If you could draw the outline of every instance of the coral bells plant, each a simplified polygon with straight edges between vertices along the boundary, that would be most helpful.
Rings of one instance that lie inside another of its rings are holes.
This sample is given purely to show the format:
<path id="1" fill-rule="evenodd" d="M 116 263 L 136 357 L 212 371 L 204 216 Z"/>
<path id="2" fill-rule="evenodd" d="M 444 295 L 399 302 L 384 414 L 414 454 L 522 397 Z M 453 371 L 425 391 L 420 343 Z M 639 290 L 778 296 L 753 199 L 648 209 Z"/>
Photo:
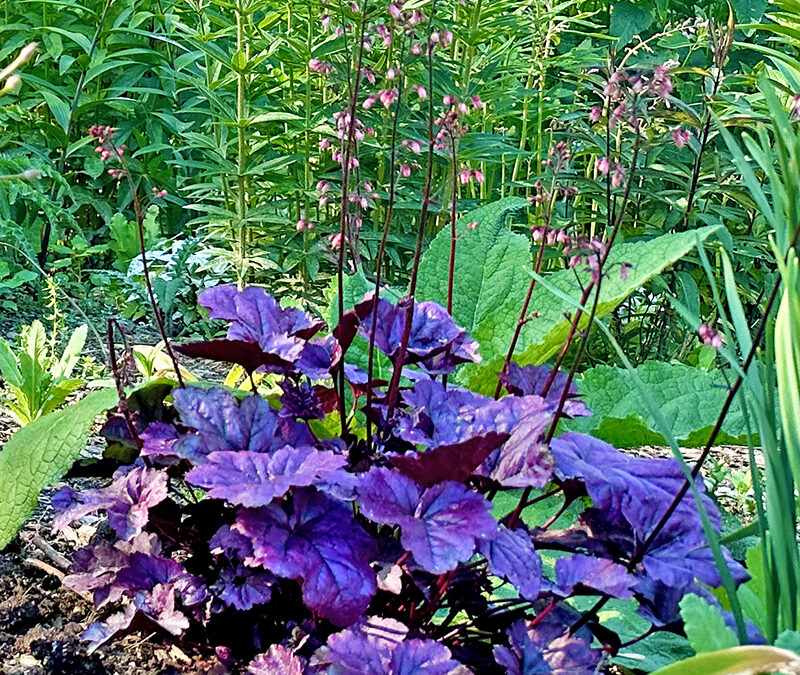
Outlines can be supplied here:
<path id="1" fill-rule="evenodd" d="M 64 579 L 69 588 L 91 593 L 102 617 L 83 634 L 93 648 L 129 631 L 158 629 L 185 645 L 213 649 L 224 667 L 252 673 L 593 673 L 620 645 L 609 630 L 576 609 L 578 595 L 634 599 L 655 630 L 676 625 L 679 599 L 688 591 L 702 593 L 722 583 L 696 509 L 700 503 L 717 529 L 720 515 L 709 498 L 686 496 L 648 546 L 643 545 L 683 484 L 684 475 L 675 461 L 633 458 L 592 437 L 576 433 L 552 434 L 557 417 L 590 415 L 567 376 L 540 367 L 511 365 L 501 374 L 505 395 L 495 400 L 445 383 L 458 364 L 479 361 L 478 345 L 437 303 L 417 302 L 412 309 L 367 295 L 325 336 L 322 323 L 295 308 L 284 308 L 261 289 L 221 286 L 206 290 L 199 298 L 212 317 L 229 323 L 226 338 L 177 346 L 182 353 L 238 363 L 251 373 L 269 372 L 281 388 L 270 396 L 197 386 L 174 388 L 163 404 L 139 409 L 119 434 L 140 450 L 133 464 L 119 468 L 108 487 L 77 493 L 66 487 L 53 497 L 58 531 L 95 512 L 105 511 L 107 525 L 90 545 L 76 553 L 72 573 Z M 360 332 L 403 374 L 389 385 L 344 362 L 345 353 Z M 342 406 L 331 380 L 341 371 L 349 385 Z M 745 571 L 727 556 L 728 572 L 741 581 Z M 341 409 L 349 416 L 346 432 L 337 437 Z M 532 496 L 506 514 L 521 492 Z M 580 515 L 564 525 L 566 507 Z M 544 518 L 546 499 L 555 502 Z"/>

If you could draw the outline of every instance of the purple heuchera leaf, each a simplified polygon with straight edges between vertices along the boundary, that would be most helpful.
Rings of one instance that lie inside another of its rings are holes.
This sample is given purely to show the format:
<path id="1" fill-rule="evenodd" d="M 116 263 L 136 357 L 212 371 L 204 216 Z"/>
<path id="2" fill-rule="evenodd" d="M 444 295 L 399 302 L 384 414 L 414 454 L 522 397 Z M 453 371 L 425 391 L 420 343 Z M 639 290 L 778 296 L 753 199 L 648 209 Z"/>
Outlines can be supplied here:
<path id="1" fill-rule="evenodd" d="M 303 661 L 298 657 L 288 648 L 278 644 L 271 646 L 268 651 L 255 657 L 248 667 L 247 671 L 247 675 L 303 675 Z"/>
<path id="2" fill-rule="evenodd" d="M 522 597 L 532 601 L 538 597 L 541 588 L 542 574 L 542 564 L 527 531 L 522 526 L 512 531 L 501 525 L 498 529 L 497 536 L 490 540 L 479 540 L 478 545 L 478 550 L 487 560 L 489 572 L 495 575 L 506 579 L 516 588 Z"/>
<path id="3" fill-rule="evenodd" d="M 405 475 L 385 468 L 372 468 L 362 479 L 358 487 L 358 503 L 365 517 L 377 523 L 401 526 L 401 545 L 414 555 L 416 562 L 427 571 L 436 574 L 445 573 L 471 557 L 479 540 L 495 537 L 497 524 L 490 512 L 492 504 L 460 483 L 444 482 L 424 490 Z"/>
<path id="4" fill-rule="evenodd" d="M 392 654 L 390 668 L 387 675 L 446 675 L 460 671 L 468 672 L 456 661 L 452 659 L 450 650 L 444 645 L 432 640 L 424 639 L 414 639 L 404 641 L 395 648 Z"/>
<path id="5" fill-rule="evenodd" d="M 138 591 L 132 600 L 136 608 L 170 633 L 174 635 L 179 635 L 189 628 L 189 621 L 185 614 L 175 608 L 176 604 L 176 587 L 171 584 L 156 584 L 151 591 Z"/>
<path id="6" fill-rule="evenodd" d="M 594 505 L 580 516 L 599 540 L 605 538 L 626 556 L 632 556 L 637 545 L 646 539 L 683 484 L 684 476 L 676 461 L 647 459 L 628 456 L 602 441 L 578 433 L 568 433 L 552 440 L 551 447 L 557 466 L 556 474 L 563 478 L 576 478 L 582 480 Z M 696 577 L 711 585 L 720 585 L 720 580 L 691 494 L 687 493 L 664 528 L 656 538 L 644 558 L 637 574 L 644 572 L 654 580 L 672 588 L 686 588 Z M 703 504 L 714 527 L 720 527 L 719 512 L 707 495 L 703 495 Z M 745 570 L 722 549 L 735 580 L 746 579 Z M 639 591 L 647 587 L 640 584 Z"/>
<path id="7" fill-rule="evenodd" d="M 386 673 L 391 653 L 406 636 L 408 632 L 407 627 L 398 621 L 393 619 L 370 617 L 359 622 L 347 629 L 329 636 L 327 643 L 314 654 L 311 661 L 311 673 L 325 672 L 334 675 L 382 675 Z"/>
<path id="8" fill-rule="evenodd" d="M 571 556 L 558 559 L 555 564 L 556 579 L 560 589 L 567 593 L 571 592 L 575 586 L 581 584 L 596 591 L 610 595 L 614 597 L 624 599 L 632 597 L 637 580 L 627 573 L 625 566 L 606 559 L 598 558 L 581 554 L 576 554 Z"/>
<path id="9" fill-rule="evenodd" d="M 545 366 L 528 365 L 523 367 L 511 362 L 507 372 L 500 373 L 499 378 L 509 393 L 516 396 L 536 395 L 541 396 L 552 369 Z M 576 400 L 579 395 L 574 380 L 569 385 L 567 398 L 562 412 L 570 417 L 591 416 L 591 413 L 582 401 Z M 558 405 L 568 378 L 566 373 L 559 371 L 555 376 L 545 398 L 555 409 Z"/>
<path id="10" fill-rule="evenodd" d="M 228 332 L 229 339 L 239 339 L 251 342 L 259 342 L 265 337 L 283 334 L 308 340 L 324 326 L 322 322 L 313 320 L 306 314 L 300 310 L 293 308 L 282 309 L 277 301 L 261 287 L 250 287 L 240 291 L 233 285 L 220 285 L 205 290 L 198 295 L 198 303 L 210 310 L 209 317 L 213 319 L 221 319 L 231 322 Z"/>
<path id="11" fill-rule="evenodd" d="M 405 640 L 409 629 L 397 620 L 371 617 L 343 631 L 330 636 L 326 645 L 318 650 L 312 659 L 310 672 L 334 675 L 448 675 L 467 671 L 456 661 L 452 659 L 450 651 L 443 645 L 432 640 L 420 639 Z"/>
<path id="12" fill-rule="evenodd" d="M 324 324 L 311 318 L 300 310 L 293 308 L 281 308 L 278 302 L 262 288 L 252 287 L 239 291 L 235 286 L 218 286 L 202 292 L 199 297 L 199 303 L 210 309 L 210 317 L 231 321 L 227 336 L 231 346 L 235 351 L 235 341 L 258 344 L 264 355 L 260 362 L 260 369 L 280 373 L 299 371 L 314 379 L 328 378 L 330 369 L 341 359 L 342 351 L 336 339 L 332 336 L 311 340 Z M 220 344 L 219 359 L 232 360 L 224 353 L 231 350 Z M 246 359 L 251 369 L 260 361 L 251 355 Z"/>
<path id="13" fill-rule="evenodd" d="M 266 400 L 256 395 L 245 397 L 239 405 L 231 392 L 220 389 L 202 389 L 195 386 L 172 390 L 174 404 L 180 415 L 182 423 L 195 430 L 182 436 L 172 447 L 175 454 L 196 463 L 202 462 L 208 454 L 217 451 L 234 451 L 273 452 L 287 445 L 313 445 L 314 441 L 305 426 L 288 419 L 279 417 Z"/>
<path id="14" fill-rule="evenodd" d="M 106 641 L 116 633 L 128 627 L 136 610 L 141 612 L 173 634 L 179 634 L 189 626 L 188 618 L 176 608 L 176 600 L 179 596 L 184 607 L 198 606 L 207 598 L 206 588 L 198 578 L 190 574 L 177 562 L 158 555 L 160 547 L 155 534 L 141 533 L 130 542 L 118 541 L 114 546 L 102 543 L 75 553 L 74 573 L 64 578 L 64 585 L 76 591 L 92 590 L 97 607 L 120 600 L 124 596 L 131 598 L 132 604 L 127 606 L 124 612 L 113 615 L 106 622 L 90 625 L 84 636 L 94 648 Z"/>
<path id="15" fill-rule="evenodd" d="M 509 647 L 499 646 L 494 648 L 494 656 L 497 663 L 505 668 L 509 675 L 551 674 L 556 675 L 594 675 L 601 654 L 599 650 L 591 649 L 588 643 L 581 638 L 569 637 L 568 628 L 557 623 L 543 623 L 533 627 L 531 622 L 519 620 L 507 631 Z"/>
<path id="16" fill-rule="evenodd" d="M 683 473 L 675 460 L 669 459 L 658 460 L 633 457 L 623 453 L 604 442 L 587 435 L 570 432 L 553 439 L 550 446 L 557 464 L 556 473 L 561 479 L 577 478 L 583 481 L 596 509 L 602 510 L 611 521 L 622 518 L 630 524 L 638 537 L 645 538 L 679 490 L 684 480 Z M 690 530 L 701 527 L 692 497 L 688 493 L 676 510 L 674 521 L 685 521 Z M 709 498 L 704 495 L 704 503 L 713 524 L 719 528 L 719 513 Z"/>
<path id="17" fill-rule="evenodd" d="M 348 462 L 345 456 L 317 450 L 309 445 L 297 448 L 286 446 L 270 454 L 246 451 L 230 452 L 214 452 L 208 455 L 207 460 L 187 473 L 186 478 L 190 483 L 206 489 L 215 498 L 224 499 L 233 504 L 252 507 L 269 505 L 275 498 L 284 496 L 291 487 L 313 485 L 318 479 L 324 479 Z"/>
<path id="18" fill-rule="evenodd" d="M 148 521 L 149 509 L 163 501 L 167 496 L 167 475 L 159 470 L 145 467 L 138 467 L 128 471 L 124 469 L 116 471 L 112 484 L 105 488 L 89 490 L 79 494 L 72 492 L 73 502 L 70 506 L 57 515 L 52 528 L 57 531 L 62 529 L 75 520 L 102 509 L 107 511 L 109 523 L 121 539 L 130 540 L 140 533 Z M 62 493 L 57 501 L 64 502 Z"/>
<path id="19" fill-rule="evenodd" d="M 296 369 L 312 380 L 325 379 L 330 377 L 330 370 L 340 361 L 342 354 L 342 349 L 333 336 L 327 336 L 308 341 L 305 345 L 299 358 L 296 362 Z"/>
<path id="20" fill-rule="evenodd" d="M 375 541 L 356 523 L 350 507 L 310 488 L 296 490 L 291 504 L 280 507 L 273 504 L 255 509 L 241 509 L 233 529 L 251 538 L 253 556 L 244 562 L 249 565 L 262 565 L 280 577 L 301 580 L 304 601 L 309 609 L 337 625 L 346 626 L 357 620 L 365 611 L 376 588 L 376 576 L 370 565 L 376 553 Z"/>
<path id="21" fill-rule="evenodd" d="M 537 396 L 528 396 L 519 398 L 507 397 L 501 400 L 510 408 L 506 415 L 515 420 L 511 428 L 510 436 L 503 446 L 491 454 L 476 473 L 488 477 L 509 488 L 542 487 L 551 479 L 554 468 L 554 462 L 548 446 L 544 441 L 545 430 L 552 424 L 553 409 L 545 400 Z"/>
<path id="22" fill-rule="evenodd" d="M 269 602 L 271 595 L 271 587 L 275 582 L 275 578 L 269 571 L 258 568 L 249 568 L 240 563 L 236 563 L 232 566 L 222 568 L 217 581 L 211 588 L 222 602 L 239 610 L 248 610 L 257 605 Z"/>
<path id="23" fill-rule="evenodd" d="M 141 533 L 128 542 L 118 541 L 113 545 L 103 542 L 76 551 L 73 557 L 72 573 L 63 578 L 65 586 L 76 591 L 92 591 L 95 605 L 99 608 L 110 602 L 115 602 L 121 598 L 125 589 L 116 583 L 118 573 L 128 565 L 131 554 L 136 552 L 157 556 L 160 552 L 160 544 L 156 534 Z"/>
<path id="24" fill-rule="evenodd" d="M 89 643 L 86 651 L 90 654 L 103 644 L 119 633 L 127 629 L 130 625 L 136 613 L 136 607 L 132 604 L 128 604 L 123 611 L 117 612 L 111 615 L 104 622 L 95 622 L 91 624 L 85 629 L 81 635 L 82 639 Z"/>
<path id="25" fill-rule="evenodd" d="M 152 422 L 144 431 L 139 434 L 140 439 L 143 445 L 140 451 L 140 456 L 167 456 L 174 455 L 173 447 L 180 437 L 178 431 L 174 425 L 161 422 Z"/>
<path id="26" fill-rule="evenodd" d="M 543 433 L 552 420 L 553 408 L 539 396 L 506 397 L 498 401 L 467 391 L 453 388 L 445 389 L 441 383 L 433 381 L 418 381 L 413 389 L 403 392 L 403 401 L 408 407 L 400 417 L 393 433 L 406 441 L 432 449 L 445 448 L 451 453 L 450 463 L 460 470 L 466 459 L 481 458 L 476 449 L 489 456 L 473 473 L 491 478 L 508 487 L 540 487 L 547 483 L 552 474 L 553 464 L 548 448 L 542 441 Z M 448 457 L 437 458 L 438 464 L 447 464 Z M 478 448 L 471 447 L 480 438 Z M 452 478 L 462 478 L 459 474 L 454 473 Z"/>
<path id="27" fill-rule="evenodd" d="M 465 330 L 457 326 L 452 318 L 443 307 L 433 302 L 414 302 L 411 328 L 406 359 L 406 364 L 417 364 L 429 374 L 444 374 L 452 372 L 458 364 L 466 362 L 480 362 L 477 343 L 468 336 Z M 377 319 L 375 337 L 375 346 L 394 362 L 400 348 L 407 315 L 407 307 L 400 303 L 394 305 L 381 297 L 377 304 Z M 372 322 L 372 313 L 370 307 L 358 330 L 367 341 Z"/>

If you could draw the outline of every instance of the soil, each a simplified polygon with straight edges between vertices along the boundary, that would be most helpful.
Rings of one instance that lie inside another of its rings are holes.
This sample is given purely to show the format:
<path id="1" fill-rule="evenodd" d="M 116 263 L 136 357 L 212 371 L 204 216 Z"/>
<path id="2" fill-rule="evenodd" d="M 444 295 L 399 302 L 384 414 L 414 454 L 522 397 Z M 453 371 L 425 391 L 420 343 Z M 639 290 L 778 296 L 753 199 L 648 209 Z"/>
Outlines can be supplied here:
<path id="1" fill-rule="evenodd" d="M 49 536 L 49 516 L 43 500 L 39 511 L 18 536 L 0 555 L 0 675 L 166 675 L 189 674 L 220 675 L 228 672 L 219 665 L 197 655 L 190 655 L 162 640 L 158 635 L 143 636 L 131 635 L 104 646 L 88 655 L 79 633 L 98 616 L 91 603 L 62 585 L 60 578 L 64 571 L 57 566 L 62 561 L 58 554 L 69 554 L 69 544 L 62 538 Z"/>

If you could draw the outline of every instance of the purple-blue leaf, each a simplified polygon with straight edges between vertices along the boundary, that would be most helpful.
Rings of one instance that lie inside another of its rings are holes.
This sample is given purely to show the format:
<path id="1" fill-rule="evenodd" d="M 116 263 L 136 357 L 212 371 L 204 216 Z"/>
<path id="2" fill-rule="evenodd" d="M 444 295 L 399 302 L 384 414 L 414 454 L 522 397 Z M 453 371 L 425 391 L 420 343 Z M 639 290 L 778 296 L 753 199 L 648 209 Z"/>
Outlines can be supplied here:
<path id="1" fill-rule="evenodd" d="M 684 476 L 676 461 L 671 459 L 645 459 L 624 454 L 607 443 L 583 434 L 568 432 L 552 440 L 551 448 L 557 464 L 556 473 L 562 478 L 577 478 L 583 481 L 596 509 L 602 510 L 611 521 L 621 517 L 631 525 L 638 537 L 645 538 L 681 488 Z M 683 521 L 691 529 L 701 528 L 692 495 L 688 493 L 677 507 L 675 521 Z M 704 496 L 704 504 L 712 522 L 717 528 L 720 524 L 719 513 L 709 498 Z"/>
<path id="2" fill-rule="evenodd" d="M 460 664 L 451 658 L 451 652 L 446 646 L 432 640 L 412 639 L 400 643 L 394 650 L 391 657 L 390 669 L 386 675 L 447 675 L 461 669 Z"/>
<path id="3" fill-rule="evenodd" d="M 582 434 L 568 433 L 552 440 L 551 448 L 557 464 L 556 472 L 561 479 L 572 478 L 582 480 L 594 505 L 580 516 L 589 526 L 596 539 L 606 541 L 625 556 L 631 556 L 648 536 L 667 509 L 684 482 L 684 475 L 676 461 L 645 459 L 626 455 L 606 443 Z M 655 539 L 635 573 L 643 583 L 642 574 L 667 588 L 684 589 L 696 578 L 714 586 L 721 583 L 692 495 L 687 493 L 664 528 Z M 704 493 L 702 499 L 712 525 L 719 529 L 720 523 L 719 511 Z M 745 570 L 722 549 L 735 580 L 741 581 L 746 578 Z M 647 584 L 639 583 L 638 591 L 649 588 Z"/>
<path id="4" fill-rule="evenodd" d="M 411 326 L 405 363 L 418 365 L 431 374 L 449 374 L 458 364 L 466 362 L 480 362 L 477 343 L 469 337 L 463 329 L 458 327 L 444 308 L 433 302 L 414 302 Z M 394 362 L 399 351 L 406 322 L 407 308 L 402 302 L 395 305 L 380 297 L 377 304 L 377 319 L 375 335 L 375 346 Z M 370 307 L 366 316 L 361 323 L 360 332 L 365 339 L 369 339 L 369 333 L 372 323 L 372 312 Z"/>
<path id="5" fill-rule="evenodd" d="M 369 617 L 340 632 L 330 635 L 326 644 L 315 653 L 310 664 L 314 673 L 323 672 L 333 675 L 387 675 L 392 652 L 405 638 L 408 632 L 407 626 L 393 619 Z"/>
<path id="6" fill-rule="evenodd" d="M 303 662 L 288 648 L 278 644 L 273 644 L 266 653 L 260 654 L 254 658 L 248 667 L 246 675 L 303 675 Z"/>
<path id="7" fill-rule="evenodd" d="M 233 528 L 250 538 L 254 555 L 245 562 L 249 565 L 262 565 L 280 577 L 301 580 L 304 601 L 309 609 L 337 625 L 346 626 L 357 620 L 365 611 L 376 588 L 376 574 L 369 565 L 377 553 L 374 541 L 355 521 L 350 507 L 310 488 L 304 488 L 295 492 L 292 503 L 282 508 L 273 504 L 255 509 L 242 509 Z"/>
<path id="8" fill-rule="evenodd" d="M 293 308 L 282 309 L 277 301 L 261 287 L 250 287 L 240 291 L 233 285 L 221 285 L 202 291 L 198 297 L 198 303 L 210 310 L 209 318 L 229 321 L 231 325 L 228 331 L 228 338 L 260 343 L 264 339 L 274 335 L 296 336 L 301 339 L 307 340 L 320 330 L 324 324 L 311 318 L 300 310 Z"/>
<path id="9" fill-rule="evenodd" d="M 365 517 L 375 522 L 401 526 L 401 545 L 413 554 L 417 563 L 430 573 L 441 574 L 454 568 L 471 557 L 479 540 L 493 537 L 497 530 L 497 524 L 490 512 L 492 504 L 460 483 L 444 482 L 424 490 L 409 478 L 387 468 L 374 468 L 363 477 L 358 489 L 358 503 Z"/>
<path id="10" fill-rule="evenodd" d="M 412 390 L 403 393 L 403 400 L 407 408 L 399 418 L 393 434 L 410 443 L 423 445 L 432 450 L 444 448 L 449 452 L 455 478 L 459 478 L 467 468 L 510 487 L 542 486 L 550 479 L 553 465 L 549 451 L 540 438 L 552 419 L 552 407 L 539 396 L 519 397 L 506 397 L 498 401 L 467 391 L 453 388 L 445 389 L 441 383 L 433 381 L 418 381 Z M 482 454 L 491 452 L 480 468 L 467 466 L 480 457 L 477 450 Z M 436 465 L 447 465 L 448 457 L 436 457 Z"/>
<path id="11" fill-rule="evenodd" d="M 525 529 L 520 527 L 515 530 L 510 530 L 504 526 L 499 526 L 496 538 L 488 540 L 479 540 L 478 549 L 487 560 L 489 572 L 510 582 L 518 591 L 522 597 L 532 601 L 538 597 L 541 588 L 542 572 L 542 565 L 541 560 L 535 550 L 529 535 Z"/>
<path id="12" fill-rule="evenodd" d="M 544 622 L 535 627 L 529 622 L 519 620 L 507 631 L 509 646 L 499 646 L 494 648 L 494 656 L 497 663 L 505 668 L 508 675 L 531 675 L 535 674 L 572 675 L 594 675 L 601 654 L 599 650 L 591 649 L 588 643 L 580 638 L 569 636 L 568 627 L 553 623 Z"/>
<path id="13" fill-rule="evenodd" d="M 258 568 L 249 568 L 240 563 L 236 563 L 232 566 L 226 566 L 221 569 L 218 580 L 211 588 L 222 602 L 239 610 L 248 610 L 257 605 L 269 602 L 271 595 L 271 587 L 275 582 L 275 578 L 269 571 Z"/>
<path id="14" fill-rule="evenodd" d="M 127 629 L 130 625 L 136 613 L 136 607 L 132 604 L 128 604 L 123 611 L 117 612 L 111 615 L 103 622 L 95 622 L 91 624 L 86 628 L 81 635 L 82 639 L 89 643 L 86 651 L 90 654 L 100 646 L 119 633 Z"/>
<path id="15" fill-rule="evenodd" d="M 637 581 L 634 577 L 628 574 L 625 566 L 606 559 L 578 554 L 558 559 L 555 564 L 556 578 L 559 588 L 568 594 L 579 584 L 599 592 L 623 599 L 632 597 Z"/>
<path id="16" fill-rule="evenodd" d="M 203 389 L 196 386 L 173 390 L 174 404 L 180 415 L 182 423 L 194 430 L 184 435 L 172 446 L 176 454 L 195 463 L 202 462 L 208 454 L 218 451 L 236 451 L 273 452 L 286 445 L 311 445 L 314 441 L 307 429 L 294 421 L 279 417 L 266 400 L 256 395 L 245 397 L 239 405 L 231 393 L 222 389 Z"/>
<path id="17" fill-rule="evenodd" d="M 105 488 L 89 490 L 79 494 L 72 492 L 75 501 L 70 506 L 56 516 L 53 525 L 54 530 L 61 530 L 70 523 L 84 516 L 102 509 L 107 511 L 109 523 L 121 539 L 129 540 L 141 533 L 149 518 L 149 509 L 163 501 L 167 496 L 167 475 L 159 470 L 143 467 L 137 467 L 126 473 L 124 469 L 117 472 L 111 485 Z"/>
<path id="18" fill-rule="evenodd" d="M 212 452 L 205 462 L 191 470 L 186 476 L 187 481 L 205 489 L 215 498 L 224 499 L 233 504 L 252 507 L 269 505 L 275 498 L 284 496 L 291 487 L 313 485 L 318 479 L 323 479 L 347 463 L 346 457 L 306 446 L 297 448 L 286 446 L 270 454 L 246 451 L 232 452 Z"/>
<path id="19" fill-rule="evenodd" d="M 449 649 L 443 645 L 432 640 L 422 639 L 405 640 L 408 629 L 397 620 L 372 617 L 343 631 L 330 636 L 326 645 L 316 652 L 311 663 L 311 672 L 323 672 L 332 675 L 448 675 L 467 671 L 456 661 L 452 659 Z"/>
<path id="20" fill-rule="evenodd" d="M 499 378 L 509 393 L 516 396 L 542 395 L 546 383 L 551 373 L 551 369 L 546 366 L 529 365 L 522 367 L 514 363 L 510 363 L 508 371 L 500 374 Z M 590 416 L 591 413 L 583 402 L 576 399 L 579 395 L 574 380 L 569 385 L 567 397 L 563 409 L 563 413 L 571 417 Z M 568 378 L 566 373 L 559 371 L 555 376 L 545 398 L 554 408 L 558 405 Z"/>

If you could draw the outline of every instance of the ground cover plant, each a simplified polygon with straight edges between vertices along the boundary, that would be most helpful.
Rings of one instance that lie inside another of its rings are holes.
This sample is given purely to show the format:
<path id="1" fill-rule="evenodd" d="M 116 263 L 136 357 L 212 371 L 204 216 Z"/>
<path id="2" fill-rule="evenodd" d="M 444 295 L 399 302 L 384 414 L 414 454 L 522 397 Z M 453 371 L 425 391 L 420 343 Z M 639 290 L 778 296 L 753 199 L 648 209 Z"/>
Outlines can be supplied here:
<path id="1" fill-rule="evenodd" d="M 62 618 L 27 661 L 8 656 L 9 672 L 74 672 L 77 662 L 101 672 L 152 671 L 279 673 L 763 673 L 800 671 L 797 514 L 800 313 L 797 257 L 800 69 L 796 3 L 568 2 L 272 2 L 268 0 L 88 0 L 67 3 L 10 1 L 5 5 L 0 80 L 0 305 L 9 325 L 0 360 L 11 438 L 0 450 L 0 544 L 14 556 L 36 548 L 25 563 L 92 607 L 62 640 Z M 35 649 L 15 606 L 0 605 L 0 654 Z M 171 664 L 136 663 L 125 655 L 145 642 L 170 647 Z"/>

